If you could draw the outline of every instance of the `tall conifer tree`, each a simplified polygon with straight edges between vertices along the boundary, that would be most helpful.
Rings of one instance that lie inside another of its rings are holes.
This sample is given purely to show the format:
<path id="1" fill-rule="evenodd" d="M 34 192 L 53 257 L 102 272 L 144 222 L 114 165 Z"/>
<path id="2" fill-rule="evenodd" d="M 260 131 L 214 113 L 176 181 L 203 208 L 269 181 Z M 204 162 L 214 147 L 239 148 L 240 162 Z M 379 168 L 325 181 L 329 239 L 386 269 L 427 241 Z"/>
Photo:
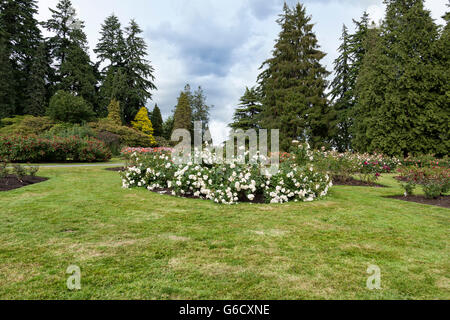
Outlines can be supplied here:
<path id="1" fill-rule="evenodd" d="M 241 97 L 239 105 L 235 111 L 233 117 L 233 123 L 230 124 L 230 127 L 234 129 L 243 129 L 241 130 L 255 129 L 259 128 L 259 120 L 261 109 L 260 99 L 256 89 L 247 87 L 243 96 Z"/>
<path id="2" fill-rule="evenodd" d="M 305 8 L 299 3 L 292 9 L 285 3 L 283 13 L 277 21 L 282 29 L 276 42 L 273 57 L 264 62 L 262 66 L 265 70 L 259 76 L 263 107 L 262 125 L 267 128 L 280 129 L 280 149 L 288 150 L 293 139 L 307 140 L 314 146 L 324 145 L 328 141 L 329 117 L 325 92 L 327 85 L 326 78 L 329 74 L 320 62 L 326 56 L 319 48 L 317 39 L 312 29 L 311 17 L 307 16 Z"/>

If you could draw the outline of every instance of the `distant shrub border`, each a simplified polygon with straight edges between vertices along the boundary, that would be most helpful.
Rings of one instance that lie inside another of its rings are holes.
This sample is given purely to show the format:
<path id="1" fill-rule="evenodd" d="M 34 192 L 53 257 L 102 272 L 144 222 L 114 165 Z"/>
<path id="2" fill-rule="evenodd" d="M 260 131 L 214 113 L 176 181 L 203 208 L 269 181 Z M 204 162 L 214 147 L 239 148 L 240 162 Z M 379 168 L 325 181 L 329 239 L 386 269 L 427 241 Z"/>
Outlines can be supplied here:
<path id="1" fill-rule="evenodd" d="M 100 162 L 109 160 L 112 157 L 110 152 L 103 142 L 92 138 L 66 137 L 43 138 L 36 136 L 9 136 L 7 137 L 0 137 L 0 158 L 8 159 L 11 162 L 16 162 L 23 163 L 28 162 L 32 163 L 47 162 Z"/>

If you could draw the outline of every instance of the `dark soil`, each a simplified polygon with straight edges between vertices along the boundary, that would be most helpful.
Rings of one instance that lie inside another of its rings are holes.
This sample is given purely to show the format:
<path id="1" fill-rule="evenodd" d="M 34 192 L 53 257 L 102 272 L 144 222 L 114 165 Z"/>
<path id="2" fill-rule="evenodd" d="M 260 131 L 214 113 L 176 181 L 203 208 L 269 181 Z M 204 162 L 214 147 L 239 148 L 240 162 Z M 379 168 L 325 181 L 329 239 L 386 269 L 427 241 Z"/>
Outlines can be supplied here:
<path id="1" fill-rule="evenodd" d="M 239 199 L 239 203 L 249 203 L 262 204 L 266 203 L 265 199 L 263 194 L 256 194 L 254 200 L 252 201 L 246 198 L 244 199 Z M 151 191 L 155 193 L 162 194 L 172 196 L 172 189 L 164 188 L 159 188 Z M 201 199 L 203 198 L 193 196 L 192 194 L 186 194 L 180 197 L 183 197 L 181 198 L 196 199 Z"/>
<path id="2" fill-rule="evenodd" d="M 422 204 L 433 205 L 442 207 L 446 208 L 450 208 L 450 196 L 446 195 L 435 199 L 431 199 L 424 197 L 426 196 L 418 195 L 413 195 L 411 196 L 392 196 L 388 197 L 388 198 L 406 201 L 410 202 L 414 202 Z"/>
<path id="3" fill-rule="evenodd" d="M 369 183 L 365 181 L 359 180 L 352 178 L 348 180 L 333 179 L 333 185 L 340 186 L 357 186 L 370 187 L 374 187 L 383 188 L 387 186 L 375 183 Z"/>
<path id="4" fill-rule="evenodd" d="M 116 167 L 112 168 L 106 168 L 105 170 L 118 172 L 122 172 L 126 170 L 126 168 L 124 167 Z"/>
<path id="5" fill-rule="evenodd" d="M 8 175 L 4 178 L 0 178 L 0 192 L 3 191 L 7 191 L 16 189 L 29 185 L 41 182 L 48 180 L 48 178 L 39 177 L 33 176 L 27 176 L 23 177 L 20 181 L 15 175 Z"/>

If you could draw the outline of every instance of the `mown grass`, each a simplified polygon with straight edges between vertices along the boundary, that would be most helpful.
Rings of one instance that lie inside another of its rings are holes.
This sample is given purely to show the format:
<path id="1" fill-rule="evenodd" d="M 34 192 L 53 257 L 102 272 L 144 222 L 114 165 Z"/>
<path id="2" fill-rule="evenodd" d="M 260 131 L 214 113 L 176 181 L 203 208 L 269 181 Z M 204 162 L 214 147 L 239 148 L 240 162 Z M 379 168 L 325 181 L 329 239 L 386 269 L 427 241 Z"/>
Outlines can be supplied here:
<path id="1" fill-rule="evenodd" d="M 380 181 L 390 188 L 334 187 L 326 200 L 310 203 L 296 203 L 280 205 L 252 205 L 220 206 L 208 201 L 177 198 L 151 193 L 143 189 L 123 190 L 118 173 L 92 167 L 86 168 L 42 168 L 39 175 L 49 177 L 49 181 L 0 194 L 0 299 L 450 299 L 449 235 L 450 217 L 449 209 L 383 198 L 402 193 L 392 177 L 386 176 Z M 80 292 L 66 289 L 66 267 L 74 264 L 80 266 L 82 275 Z M 366 286 L 368 264 L 375 264 L 381 268 L 381 290 L 369 291 Z"/>

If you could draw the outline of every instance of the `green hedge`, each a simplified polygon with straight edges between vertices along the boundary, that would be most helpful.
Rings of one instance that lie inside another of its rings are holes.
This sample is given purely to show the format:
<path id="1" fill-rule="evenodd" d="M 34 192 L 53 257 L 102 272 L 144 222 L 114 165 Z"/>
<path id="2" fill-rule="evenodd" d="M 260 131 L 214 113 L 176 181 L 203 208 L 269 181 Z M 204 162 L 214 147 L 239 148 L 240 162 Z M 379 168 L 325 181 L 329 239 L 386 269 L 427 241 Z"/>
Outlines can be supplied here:
<path id="1" fill-rule="evenodd" d="M 16 162 L 23 163 L 28 162 L 32 163 L 47 162 L 100 162 L 109 160 L 111 157 L 111 153 L 103 142 L 91 138 L 85 139 L 77 137 L 65 137 L 44 138 L 36 136 L 8 136 L 6 137 L 0 137 L 0 158 L 7 159 L 11 162 Z"/>

